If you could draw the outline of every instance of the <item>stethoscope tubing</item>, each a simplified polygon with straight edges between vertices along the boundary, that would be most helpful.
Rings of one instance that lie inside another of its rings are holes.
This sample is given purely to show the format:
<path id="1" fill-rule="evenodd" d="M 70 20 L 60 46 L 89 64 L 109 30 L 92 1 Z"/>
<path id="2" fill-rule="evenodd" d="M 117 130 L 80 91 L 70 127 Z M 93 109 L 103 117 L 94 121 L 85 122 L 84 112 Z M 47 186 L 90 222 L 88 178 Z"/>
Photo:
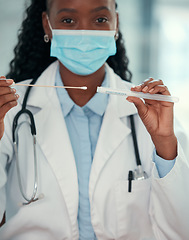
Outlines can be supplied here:
<path id="1" fill-rule="evenodd" d="M 26 108 L 27 101 L 29 94 L 31 90 L 31 87 L 28 87 L 25 94 L 22 106 L 22 108 L 16 115 L 13 121 L 12 131 L 12 135 L 13 143 L 16 159 L 16 165 L 18 178 L 18 182 L 20 190 L 22 196 L 25 200 L 27 202 L 22 203 L 22 205 L 27 205 L 38 200 L 40 198 L 36 197 L 38 188 L 38 172 L 37 163 L 36 144 L 36 128 L 33 114 L 32 113 L 32 112 L 27 109 Z M 18 123 L 19 117 L 23 114 L 27 114 L 30 120 L 30 125 L 31 133 L 33 137 L 34 158 L 34 183 L 33 192 L 30 198 L 26 196 L 25 192 L 24 192 L 21 178 L 21 174 L 20 170 L 18 152 L 18 131 L 21 125 L 18 125 Z M 37 78 L 36 78 L 30 83 L 33 84 L 37 81 Z"/>
<path id="2" fill-rule="evenodd" d="M 27 201 L 22 205 L 26 205 L 39 199 L 37 198 L 36 197 L 36 196 L 38 188 L 38 171 L 37 164 L 36 147 L 36 136 L 32 134 L 33 138 L 34 157 L 34 181 L 33 192 L 30 198 L 28 198 L 24 192 L 23 184 L 22 184 L 20 168 L 19 162 L 18 151 L 18 131 L 21 126 L 21 124 L 17 126 L 15 130 L 15 139 L 14 143 L 13 143 L 16 160 L 16 164 L 18 180 L 19 187 L 22 197 Z"/>

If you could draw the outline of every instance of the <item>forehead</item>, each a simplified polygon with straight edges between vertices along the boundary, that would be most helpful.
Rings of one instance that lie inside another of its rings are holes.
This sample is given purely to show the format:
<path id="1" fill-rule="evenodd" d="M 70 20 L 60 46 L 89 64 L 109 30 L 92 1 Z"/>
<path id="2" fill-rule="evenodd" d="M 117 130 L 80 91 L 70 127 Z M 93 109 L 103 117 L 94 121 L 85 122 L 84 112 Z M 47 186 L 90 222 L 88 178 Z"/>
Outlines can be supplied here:
<path id="1" fill-rule="evenodd" d="M 115 9 L 115 0 L 47 0 L 48 8 L 49 12 L 52 8 L 86 8 L 95 8 L 101 6 L 105 6 L 112 10 Z"/>

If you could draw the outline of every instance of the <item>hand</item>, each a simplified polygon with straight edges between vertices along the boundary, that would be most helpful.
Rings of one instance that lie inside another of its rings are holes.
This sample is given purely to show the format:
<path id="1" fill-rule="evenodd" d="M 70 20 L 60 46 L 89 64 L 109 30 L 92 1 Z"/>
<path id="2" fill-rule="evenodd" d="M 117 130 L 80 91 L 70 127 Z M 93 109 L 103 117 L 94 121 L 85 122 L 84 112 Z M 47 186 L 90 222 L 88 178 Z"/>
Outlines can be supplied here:
<path id="1" fill-rule="evenodd" d="M 138 98 L 134 97 L 127 97 L 127 100 L 134 103 L 138 111 L 139 115 L 151 137 L 154 144 L 156 148 L 158 155 L 163 158 L 169 160 L 174 159 L 177 155 L 177 140 L 174 133 L 173 124 L 173 108 L 174 104 L 169 102 L 160 101 L 152 100 L 145 100 L 145 102 Z M 164 85 L 162 80 L 154 80 L 153 78 L 149 78 L 142 84 L 130 89 L 133 91 L 148 93 L 153 94 L 157 94 L 155 93 L 166 95 L 170 95 L 170 93 L 165 85 Z"/>
<path id="2" fill-rule="evenodd" d="M 14 93 L 16 93 L 16 90 L 9 87 L 13 82 L 13 80 L 9 79 L 7 79 L 3 76 L 1 76 L 0 79 L 0 139 L 1 139 L 4 133 L 4 118 L 7 112 L 12 108 L 17 105 L 17 100 L 19 97 L 19 95 Z"/>

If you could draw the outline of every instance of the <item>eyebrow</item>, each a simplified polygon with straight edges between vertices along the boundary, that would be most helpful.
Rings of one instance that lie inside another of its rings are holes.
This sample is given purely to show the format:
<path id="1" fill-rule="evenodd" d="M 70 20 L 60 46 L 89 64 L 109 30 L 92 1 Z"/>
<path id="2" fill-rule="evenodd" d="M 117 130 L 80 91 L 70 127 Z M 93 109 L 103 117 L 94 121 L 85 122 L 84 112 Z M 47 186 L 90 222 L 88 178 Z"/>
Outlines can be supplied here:
<path id="1" fill-rule="evenodd" d="M 62 12 L 68 12 L 75 13 L 78 11 L 76 9 L 68 8 L 64 8 L 60 9 L 57 13 L 58 14 Z M 103 11 L 101 10 L 106 10 L 110 12 L 111 11 L 108 7 L 104 6 L 101 6 L 96 8 L 90 11 L 92 12 L 90 13 L 94 12 Z"/>
<path id="2" fill-rule="evenodd" d="M 57 13 L 58 14 L 62 12 L 69 12 L 73 13 L 77 12 L 77 10 L 70 8 L 64 8 L 60 9 Z"/>
<path id="3" fill-rule="evenodd" d="M 105 6 L 101 6 L 94 9 L 90 11 L 93 12 L 97 12 L 102 10 L 106 10 L 110 12 L 111 10 L 107 7 Z"/>

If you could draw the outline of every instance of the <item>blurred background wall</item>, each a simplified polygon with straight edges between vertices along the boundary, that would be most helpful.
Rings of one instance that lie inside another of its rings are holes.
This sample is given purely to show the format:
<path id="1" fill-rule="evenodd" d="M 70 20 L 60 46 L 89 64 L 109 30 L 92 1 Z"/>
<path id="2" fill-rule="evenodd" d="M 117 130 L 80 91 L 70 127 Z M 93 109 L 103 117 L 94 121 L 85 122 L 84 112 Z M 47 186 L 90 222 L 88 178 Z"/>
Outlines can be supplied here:
<path id="1" fill-rule="evenodd" d="M 180 98 L 180 102 L 175 104 L 175 114 L 184 127 L 188 135 L 189 133 L 189 95 L 188 91 L 189 87 L 189 0 L 117 0 L 120 17 L 120 27 L 123 33 L 130 62 L 129 67 L 133 74 L 133 83 L 137 84 L 149 77 L 153 77 L 157 79 L 162 79 L 169 88 L 172 94 Z M 24 9 L 29 4 L 30 0 L 0 0 L 0 60 L 0 75 L 6 75 L 9 68 L 9 63 L 13 56 L 13 49 L 17 41 L 17 33 L 24 16 Z"/>
<path id="2" fill-rule="evenodd" d="M 127 51 L 130 61 L 130 68 L 133 74 L 133 81 L 135 84 L 140 82 L 149 77 L 153 77 L 157 79 L 162 79 L 173 95 L 180 97 L 180 102 L 175 104 L 175 114 L 176 116 L 182 124 L 182 125 L 189 136 L 189 95 L 188 91 L 189 87 L 189 0 L 118 0 L 120 19 L 120 25 L 124 35 Z"/>

